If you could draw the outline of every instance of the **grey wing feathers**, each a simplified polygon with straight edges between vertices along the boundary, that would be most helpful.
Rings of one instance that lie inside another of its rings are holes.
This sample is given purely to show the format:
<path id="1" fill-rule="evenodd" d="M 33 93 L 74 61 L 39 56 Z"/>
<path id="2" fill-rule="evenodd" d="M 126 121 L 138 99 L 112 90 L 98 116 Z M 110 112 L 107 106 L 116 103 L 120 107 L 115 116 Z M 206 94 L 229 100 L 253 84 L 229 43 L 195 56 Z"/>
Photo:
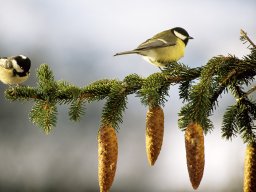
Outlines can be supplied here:
<path id="1" fill-rule="evenodd" d="M 161 48 L 165 47 L 172 46 L 176 45 L 176 43 L 170 42 L 165 41 L 164 39 L 156 39 L 154 40 L 149 40 L 145 42 L 138 46 L 135 50 L 148 50 L 156 48 Z"/>
<path id="2" fill-rule="evenodd" d="M 175 43 L 171 42 L 166 42 L 165 40 L 161 39 L 154 40 L 150 39 L 146 41 L 138 46 L 136 49 L 129 51 L 120 52 L 115 54 L 114 56 L 129 54 L 132 54 L 136 53 L 140 54 L 140 51 L 146 51 L 151 49 L 160 48 L 171 46 L 177 45 Z"/>
<path id="3" fill-rule="evenodd" d="M 176 45 L 176 38 L 170 30 L 166 30 L 166 31 L 161 32 L 157 34 L 151 38 L 140 44 L 135 50 L 147 50 L 157 48 L 161 48 L 165 47 L 172 46 Z"/>
<path id="4" fill-rule="evenodd" d="M 157 34 L 151 38 L 142 43 L 135 49 L 130 51 L 126 51 L 118 53 L 117 52 L 114 56 L 122 55 L 127 54 L 132 54 L 136 53 L 141 54 L 141 51 L 146 51 L 151 49 L 160 48 L 171 46 L 172 46 L 176 45 L 176 41 L 177 37 L 175 37 L 171 31 L 172 30 L 168 30 L 161 32 Z"/>
<path id="5" fill-rule="evenodd" d="M 5 69 L 9 69 L 13 68 L 12 62 L 8 59 L 6 58 L 0 58 L 0 67 L 7 68 Z"/>

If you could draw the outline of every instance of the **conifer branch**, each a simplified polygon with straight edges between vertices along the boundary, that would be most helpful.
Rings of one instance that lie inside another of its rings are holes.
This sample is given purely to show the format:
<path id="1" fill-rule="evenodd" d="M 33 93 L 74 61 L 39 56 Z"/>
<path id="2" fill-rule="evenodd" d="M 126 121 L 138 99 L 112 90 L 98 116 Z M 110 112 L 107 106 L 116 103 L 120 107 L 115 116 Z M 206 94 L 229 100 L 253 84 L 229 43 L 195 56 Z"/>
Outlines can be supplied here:
<path id="1" fill-rule="evenodd" d="M 180 66 L 180 70 L 192 71 L 188 78 L 183 74 L 181 76 L 179 71 L 175 71 L 175 75 L 171 76 L 169 72 L 174 67 L 166 68 L 163 73 L 155 73 L 147 78 L 142 78 L 135 74 L 128 75 L 123 81 L 105 79 L 96 81 L 82 88 L 77 87 L 64 81 L 54 81 L 54 75 L 47 64 L 42 64 L 37 71 L 38 82 L 36 87 L 23 86 L 11 87 L 5 91 L 6 98 L 13 101 L 26 101 L 31 100 L 35 102 L 35 104 L 30 113 L 30 118 L 32 122 L 43 129 L 47 133 L 56 125 L 57 119 L 57 104 L 70 104 L 69 112 L 68 112 L 70 119 L 75 121 L 79 120 L 81 116 L 85 114 L 85 103 L 106 99 L 106 103 L 103 109 L 103 113 L 101 121 L 103 125 L 113 126 L 114 128 L 118 128 L 118 124 L 122 122 L 122 114 L 126 107 L 127 101 L 127 95 L 131 94 L 135 94 L 140 97 L 143 104 L 148 105 L 164 105 L 168 91 L 170 85 L 185 81 L 186 80 L 192 80 L 200 75 L 200 69 L 191 69 L 177 63 L 173 63 L 173 65 Z"/>
<path id="2" fill-rule="evenodd" d="M 242 136 L 247 141 L 252 139 L 255 135 L 254 131 L 249 132 L 250 129 L 254 129 L 252 123 L 254 119 L 254 102 L 250 101 L 247 96 L 256 90 L 255 87 L 246 93 L 242 91 L 242 86 L 249 86 L 252 82 L 256 73 L 256 50 L 255 45 L 243 30 L 241 36 L 241 41 L 248 42 L 252 45 L 251 53 L 245 56 L 241 59 L 231 55 L 225 56 L 220 55 L 209 60 L 206 65 L 201 67 L 191 68 L 181 63 L 174 62 L 170 64 L 160 72 L 155 73 L 146 78 L 143 78 L 136 74 L 127 75 L 123 80 L 109 79 L 98 80 L 84 87 L 78 87 L 67 82 L 63 81 L 56 81 L 52 72 L 47 64 L 42 64 L 37 71 L 37 86 L 33 87 L 25 86 L 11 87 L 5 91 L 6 98 L 13 101 L 24 101 L 33 100 L 35 104 L 30 113 L 30 117 L 31 121 L 48 132 L 52 127 L 56 126 L 57 120 L 57 105 L 65 104 L 70 105 L 68 114 L 71 120 L 78 121 L 85 112 L 85 104 L 95 101 L 107 100 L 103 109 L 101 121 L 102 125 L 113 126 L 116 130 L 122 121 L 123 113 L 126 108 L 127 100 L 127 95 L 134 94 L 141 99 L 141 103 L 149 107 L 163 106 L 168 99 L 170 86 L 179 84 L 179 96 L 186 103 L 183 107 L 180 112 L 179 126 L 183 129 L 188 126 L 191 122 L 196 122 L 200 124 L 206 133 L 212 129 L 213 125 L 209 118 L 218 104 L 218 99 L 223 92 L 231 91 L 238 100 L 236 104 L 228 108 L 224 116 L 223 125 L 223 136 L 229 138 L 239 133 L 248 136 Z M 243 123 L 239 122 L 233 123 L 234 120 L 232 114 L 240 114 L 239 111 L 243 107 L 251 109 L 243 110 L 244 118 L 247 119 L 247 132 L 241 131 Z"/>

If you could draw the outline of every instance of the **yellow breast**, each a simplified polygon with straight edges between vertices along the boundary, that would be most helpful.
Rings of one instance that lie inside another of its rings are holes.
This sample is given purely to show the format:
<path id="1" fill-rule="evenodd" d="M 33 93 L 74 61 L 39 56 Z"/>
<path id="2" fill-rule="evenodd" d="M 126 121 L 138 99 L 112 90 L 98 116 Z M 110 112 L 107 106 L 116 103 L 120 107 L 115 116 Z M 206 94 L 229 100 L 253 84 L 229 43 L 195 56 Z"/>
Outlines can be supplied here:
<path id="1" fill-rule="evenodd" d="M 28 79 L 28 76 L 21 77 L 17 76 L 13 76 L 13 71 L 9 69 L 7 69 L 0 67 L 0 82 L 1 80 L 4 84 L 8 84 L 10 85 L 14 84 L 18 84 L 22 83 Z"/>
<path id="2" fill-rule="evenodd" d="M 176 43 L 176 45 L 162 48 L 152 49 L 154 50 L 149 50 L 145 52 L 143 58 L 152 64 L 158 66 L 162 67 L 171 62 L 177 61 L 184 56 L 185 46 L 184 42 L 182 40 L 178 39 Z"/>

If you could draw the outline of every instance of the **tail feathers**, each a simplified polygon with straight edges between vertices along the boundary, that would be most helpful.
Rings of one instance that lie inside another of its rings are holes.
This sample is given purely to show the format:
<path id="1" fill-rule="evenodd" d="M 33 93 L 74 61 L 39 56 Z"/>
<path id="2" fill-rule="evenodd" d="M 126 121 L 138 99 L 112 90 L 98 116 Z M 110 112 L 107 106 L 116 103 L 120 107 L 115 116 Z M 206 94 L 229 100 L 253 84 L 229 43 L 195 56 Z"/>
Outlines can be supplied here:
<path id="1" fill-rule="evenodd" d="M 129 54 L 135 54 L 139 52 L 135 50 L 130 50 L 132 51 L 127 51 L 116 53 L 114 56 L 124 55 Z"/>

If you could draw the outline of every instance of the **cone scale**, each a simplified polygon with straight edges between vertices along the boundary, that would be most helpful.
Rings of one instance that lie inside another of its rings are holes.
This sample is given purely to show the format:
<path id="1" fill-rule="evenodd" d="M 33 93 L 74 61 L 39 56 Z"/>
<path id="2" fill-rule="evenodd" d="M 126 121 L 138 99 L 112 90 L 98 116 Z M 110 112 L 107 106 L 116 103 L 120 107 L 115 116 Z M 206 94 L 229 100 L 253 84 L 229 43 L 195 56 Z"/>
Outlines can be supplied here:
<path id="1" fill-rule="evenodd" d="M 149 107 L 149 110 L 147 111 L 146 120 L 146 150 L 148 161 L 150 166 L 153 166 L 155 163 L 161 150 L 162 142 L 163 142 L 164 126 L 164 113 L 161 107 L 160 106 L 156 106 L 154 107 Z"/>
<path id="2" fill-rule="evenodd" d="M 110 126 L 105 125 L 100 128 L 98 135 L 98 177 L 100 189 L 100 192 L 108 192 L 114 180 L 116 169 L 118 153 L 118 145 L 116 133 L 114 128 Z"/>

